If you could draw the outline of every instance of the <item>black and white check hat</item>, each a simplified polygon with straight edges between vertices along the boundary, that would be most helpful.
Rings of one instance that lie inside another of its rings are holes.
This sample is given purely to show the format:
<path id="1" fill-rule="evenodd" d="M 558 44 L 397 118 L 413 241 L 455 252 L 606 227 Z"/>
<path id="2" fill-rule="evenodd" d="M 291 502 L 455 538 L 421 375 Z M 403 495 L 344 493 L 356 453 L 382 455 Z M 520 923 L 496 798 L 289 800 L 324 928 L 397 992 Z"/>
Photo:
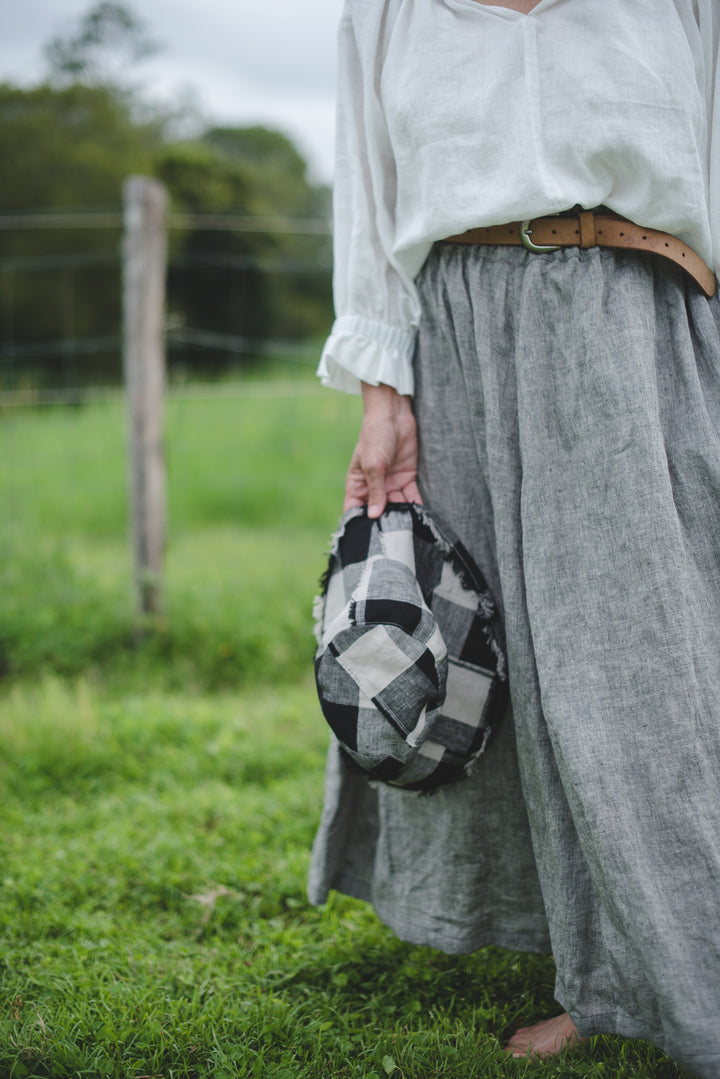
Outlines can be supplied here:
<path id="1" fill-rule="evenodd" d="M 499 619 L 482 574 L 460 541 L 423 505 L 391 502 L 379 519 L 369 519 L 365 508 L 354 508 L 344 515 L 333 541 L 329 564 L 315 608 L 318 648 L 315 661 L 316 684 L 323 713 L 345 753 L 371 777 L 405 789 L 428 791 L 470 773 L 507 704 L 507 677 Z"/>

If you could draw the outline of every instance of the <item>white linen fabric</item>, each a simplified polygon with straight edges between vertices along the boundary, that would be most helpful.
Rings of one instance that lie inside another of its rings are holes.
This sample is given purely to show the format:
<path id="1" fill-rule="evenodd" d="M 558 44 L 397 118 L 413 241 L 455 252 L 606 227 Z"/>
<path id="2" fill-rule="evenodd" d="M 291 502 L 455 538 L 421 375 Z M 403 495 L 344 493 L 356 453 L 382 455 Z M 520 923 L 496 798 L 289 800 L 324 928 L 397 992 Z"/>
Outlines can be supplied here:
<path id="1" fill-rule="evenodd" d="M 720 79 L 718 75 L 720 4 L 712 0 L 541 0 L 529 14 L 468 0 L 347 0 L 339 31 L 338 133 L 334 201 L 336 319 L 317 371 L 326 385 L 357 393 L 361 382 L 390 384 L 403 394 L 414 393 L 412 359 L 420 309 L 414 280 L 435 241 L 467 229 L 600 204 L 640 224 L 674 234 L 690 245 L 716 272 L 720 269 Z"/>

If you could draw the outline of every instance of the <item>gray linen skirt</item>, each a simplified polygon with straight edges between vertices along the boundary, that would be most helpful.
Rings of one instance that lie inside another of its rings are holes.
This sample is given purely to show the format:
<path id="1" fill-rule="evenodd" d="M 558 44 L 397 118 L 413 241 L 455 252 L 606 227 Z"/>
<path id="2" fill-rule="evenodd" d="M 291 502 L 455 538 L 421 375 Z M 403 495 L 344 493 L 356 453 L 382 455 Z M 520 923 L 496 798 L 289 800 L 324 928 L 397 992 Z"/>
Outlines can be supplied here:
<path id="1" fill-rule="evenodd" d="M 334 888 L 372 902 L 379 916 L 404 939 L 459 954 L 489 944 L 553 953 L 557 967 L 556 997 L 584 1035 L 606 1032 L 649 1039 L 703 1077 L 720 1076 L 720 366 L 720 307 L 671 264 L 644 254 L 572 249 L 538 256 L 521 249 L 437 244 L 418 279 L 424 314 L 415 363 L 421 488 L 425 502 L 445 518 L 477 559 L 504 614 L 513 709 L 474 776 L 429 798 L 373 786 L 347 769 L 331 745 L 323 815 L 313 852 L 308 895 L 317 904 Z"/>

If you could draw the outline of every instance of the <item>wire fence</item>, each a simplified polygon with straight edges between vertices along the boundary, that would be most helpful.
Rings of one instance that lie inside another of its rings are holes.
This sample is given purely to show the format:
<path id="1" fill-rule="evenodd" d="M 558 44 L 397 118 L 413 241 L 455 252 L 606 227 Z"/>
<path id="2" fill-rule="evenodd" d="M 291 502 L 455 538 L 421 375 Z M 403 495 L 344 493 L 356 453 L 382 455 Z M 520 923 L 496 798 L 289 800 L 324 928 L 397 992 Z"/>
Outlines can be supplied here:
<path id="1" fill-rule="evenodd" d="M 6 252 L 0 255 L 0 404 L 5 407 L 33 404 L 66 403 L 106 399 L 120 382 L 122 342 L 120 300 L 122 266 L 121 239 L 124 215 L 118 210 L 81 210 L 73 211 L 0 214 L 0 243 L 12 236 L 15 244 L 4 243 Z M 232 281 L 241 280 L 238 294 L 254 281 L 300 281 L 317 278 L 329 309 L 331 263 L 328 222 L 321 219 L 258 218 L 226 213 L 171 213 L 166 216 L 171 239 L 167 270 L 169 297 L 165 340 L 171 371 L 175 361 L 193 365 L 198 358 L 215 374 L 224 366 L 252 358 L 259 360 L 278 359 L 310 367 L 317 361 L 318 346 L 294 335 L 269 336 L 211 325 L 190 324 L 177 295 L 197 292 L 198 275 L 212 274 L 217 292 L 227 291 L 229 307 L 234 301 Z M 103 238 L 100 250 L 45 250 L 31 253 L 7 251 L 30 234 L 34 245 L 56 246 L 64 231 L 86 239 L 93 231 Z M 101 275 L 107 275 L 104 292 L 108 309 L 101 332 L 89 332 L 77 312 Z M 212 234 L 243 238 L 265 244 L 293 243 L 294 251 L 222 250 L 220 244 L 213 247 Z M 28 334 L 28 298 L 39 295 L 39 321 L 46 332 Z M 202 250 L 189 250 L 176 240 L 191 233 L 209 236 Z M 253 322 L 253 295 L 245 303 Z"/>
<path id="2" fill-rule="evenodd" d="M 266 217 L 218 213 L 168 213 L 167 226 L 171 229 L 194 229 L 231 231 L 251 233 L 271 233 L 291 235 L 314 235 L 327 236 L 331 232 L 327 220 L 315 218 L 298 218 Z M 123 228 L 123 215 L 121 210 L 80 211 L 64 211 L 20 212 L 0 214 L 0 230 L 17 230 L 97 228 Z"/>
<path id="3" fill-rule="evenodd" d="M 172 400 L 178 399 L 191 401 L 300 399 L 324 397 L 326 392 L 318 382 L 299 382 L 293 379 L 274 379 L 264 379 L 205 383 L 201 382 L 173 383 L 167 388 L 167 397 Z M 51 407 L 64 405 L 71 406 L 90 404 L 122 403 L 125 397 L 125 391 L 117 387 L 100 387 L 78 386 L 59 389 L 27 389 L 0 391 L 0 409 Z"/>

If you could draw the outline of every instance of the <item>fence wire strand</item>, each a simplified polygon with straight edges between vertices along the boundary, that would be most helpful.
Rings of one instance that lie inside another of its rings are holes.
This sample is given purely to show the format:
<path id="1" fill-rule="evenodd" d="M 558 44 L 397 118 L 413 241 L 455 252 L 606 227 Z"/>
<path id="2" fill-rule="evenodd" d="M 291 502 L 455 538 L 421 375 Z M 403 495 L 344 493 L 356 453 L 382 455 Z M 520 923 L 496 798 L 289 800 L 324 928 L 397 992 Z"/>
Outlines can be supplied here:
<path id="1" fill-rule="evenodd" d="M 220 351 L 237 356 L 283 357 L 294 363 L 315 363 L 318 348 L 298 341 L 258 338 L 191 327 L 176 328 L 169 324 L 165 341 L 168 350 L 186 349 Z M 296 276 L 330 273 L 333 261 L 325 255 L 309 258 L 266 255 L 258 256 L 209 251 L 201 254 L 183 253 L 170 258 L 167 265 L 168 273 L 174 270 L 212 267 Z M 331 232 L 328 222 L 321 219 L 258 218 L 235 214 L 207 213 L 202 214 L 170 213 L 167 219 L 168 228 L 176 230 L 223 231 L 327 237 Z M 6 340 L 0 343 L 0 364 L 33 358 L 63 359 L 69 357 L 122 352 L 122 336 L 117 334 L 81 337 L 68 336 L 39 340 Z M 123 213 L 115 208 L 92 211 L 10 213 L 0 214 L 0 231 L 80 229 L 123 229 Z M 9 282 L 15 274 L 44 272 L 101 266 L 115 266 L 121 270 L 122 256 L 119 245 L 116 251 L 75 252 L 0 257 L 0 273 Z M 59 402 L 68 394 L 76 400 L 77 390 L 6 391 L 2 396 L 7 402 L 9 393 L 21 395 L 16 400 L 24 400 L 34 392 L 37 401 L 40 394 L 56 394 Z M 87 387 L 90 394 L 102 394 L 102 387 Z"/>

